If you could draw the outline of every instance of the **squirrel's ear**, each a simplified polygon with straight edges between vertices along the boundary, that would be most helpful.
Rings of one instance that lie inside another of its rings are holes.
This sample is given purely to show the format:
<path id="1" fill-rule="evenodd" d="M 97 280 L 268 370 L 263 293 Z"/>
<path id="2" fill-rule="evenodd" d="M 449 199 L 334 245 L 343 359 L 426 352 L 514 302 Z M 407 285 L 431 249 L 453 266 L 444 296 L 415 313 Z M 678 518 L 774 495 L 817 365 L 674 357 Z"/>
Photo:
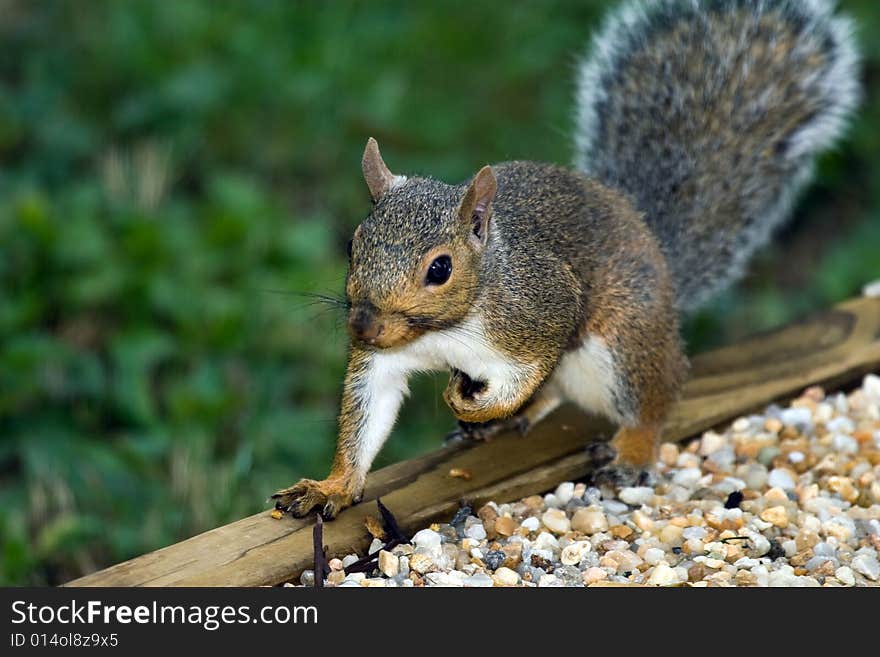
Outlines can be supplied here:
<path id="1" fill-rule="evenodd" d="M 461 220 L 468 223 L 468 228 L 480 246 L 485 245 L 488 239 L 489 227 L 492 211 L 492 206 L 497 190 L 497 181 L 491 166 L 486 165 L 477 173 L 466 192 L 459 211 Z"/>
<path id="2" fill-rule="evenodd" d="M 403 180 L 403 176 L 395 176 L 387 167 L 381 157 L 376 140 L 372 138 L 368 139 L 362 160 L 362 170 L 373 201 L 377 201 L 395 185 Z"/>

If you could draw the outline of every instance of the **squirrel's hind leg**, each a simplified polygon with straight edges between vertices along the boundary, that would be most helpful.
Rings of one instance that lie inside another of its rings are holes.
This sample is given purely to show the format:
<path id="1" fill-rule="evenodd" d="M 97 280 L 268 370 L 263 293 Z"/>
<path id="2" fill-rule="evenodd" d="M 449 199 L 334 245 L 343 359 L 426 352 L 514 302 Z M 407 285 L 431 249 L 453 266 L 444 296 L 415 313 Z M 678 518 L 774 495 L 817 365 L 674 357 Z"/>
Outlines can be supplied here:
<path id="1" fill-rule="evenodd" d="M 594 462 L 598 464 L 612 459 L 610 463 L 600 467 L 592 474 L 593 482 L 598 485 L 605 485 L 615 488 L 652 485 L 655 478 L 653 472 L 660 435 L 660 428 L 652 425 L 622 426 L 609 443 L 602 442 L 593 444 L 587 448 Z"/>

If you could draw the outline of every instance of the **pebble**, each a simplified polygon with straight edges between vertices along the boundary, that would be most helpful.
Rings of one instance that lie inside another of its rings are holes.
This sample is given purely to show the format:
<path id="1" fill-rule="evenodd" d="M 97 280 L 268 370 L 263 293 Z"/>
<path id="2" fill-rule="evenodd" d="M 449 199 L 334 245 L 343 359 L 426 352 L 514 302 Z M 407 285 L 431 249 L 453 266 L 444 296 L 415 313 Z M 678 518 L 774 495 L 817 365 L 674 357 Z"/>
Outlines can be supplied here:
<path id="1" fill-rule="evenodd" d="M 579 508 L 574 514 L 571 520 L 570 527 L 575 531 L 581 532 L 588 535 L 592 535 L 599 532 L 603 532 L 607 530 L 609 526 L 605 513 L 599 508 L 594 506 Z"/>
<path id="2" fill-rule="evenodd" d="M 503 586 L 516 586 L 520 581 L 520 576 L 517 572 L 506 567 L 500 567 L 495 572 L 493 579 L 496 585 Z"/>
<path id="3" fill-rule="evenodd" d="M 646 583 L 653 586 L 669 586 L 680 582 L 679 575 L 675 570 L 665 563 L 660 563 L 654 567 L 651 574 Z"/>
<path id="4" fill-rule="evenodd" d="M 880 563 L 875 556 L 871 556 L 866 554 L 860 554 L 853 558 L 851 565 L 852 569 L 864 575 L 872 581 L 877 581 L 880 577 Z"/>
<path id="5" fill-rule="evenodd" d="M 386 576 L 390 578 L 397 576 L 399 569 L 399 558 L 390 552 L 381 549 L 378 556 L 378 566 L 380 571 Z"/>
<path id="6" fill-rule="evenodd" d="M 544 513 L 541 518 L 542 524 L 556 534 L 563 534 L 570 530 L 571 523 L 564 510 L 551 508 Z"/>
<path id="7" fill-rule="evenodd" d="M 787 491 L 795 489 L 796 483 L 794 478 L 789 470 L 781 468 L 776 468 L 770 471 L 767 481 L 767 485 Z"/>
<path id="8" fill-rule="evenodd" d="M 526 529 L 530 532 L 536 532 L 540 527 L 540 521 L 535 517 L 529 517 L 522 521 L 521 526 Z"/>
<path id="9" fill-rule="evenodd" d="M 475 540 L 480 541 L 487 538 L 487 534 L 485 529 L 482 524 L 475 524 L 465 530 L 466 536 L 470 538 Z"/>
<path id="10" fill-rule="evenodd" d="M 622 501 L 631 506 L 639 506 L 645 504 L 649 504 L 653 499 L 655 493 L 653 488 L 649 487 L 627 487 L 619 489 L 618 498 Z"/>
<path id="11" fill-rule="evenodd" d="M 616 492 L 564 481 L 548 492 L 505 504 L 486 503 L 471 516 L 468 508 L 456 514 L 455 525 L 439 523 L 416 533 L 411 541 L 378 553 L 378 564 L 369 572 L 346 575 L 343 568 L 358 559 L 357 554 L 330 560 L 327 586 L 353 587 L 490 586 L 551 587 L 591 586 L 605 581 L 656 586 L 880 586 L 880 376 L 868 375 L 856 391 L 826 395 L 820 388 L 809 388 L 786 409 L 771 405 L 764 413 L 739 418 L 729 427 L 708 432 L 685 446 L 666 442 L 660 446 L 655 486 L 624 487 Z M 314 586 L 314 572 L 305 570 L 299 578 L 299 586 Z M 374 540 L 371 553 L 382 547 Z"/>

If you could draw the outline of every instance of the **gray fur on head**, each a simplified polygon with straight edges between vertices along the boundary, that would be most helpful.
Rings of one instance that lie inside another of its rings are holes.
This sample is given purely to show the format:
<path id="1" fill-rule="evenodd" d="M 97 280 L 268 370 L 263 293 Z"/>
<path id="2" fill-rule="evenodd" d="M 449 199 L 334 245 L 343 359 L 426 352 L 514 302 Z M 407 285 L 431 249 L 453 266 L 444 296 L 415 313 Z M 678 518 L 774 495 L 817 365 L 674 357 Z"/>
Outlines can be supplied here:
<path id="1" fill-rule="evenodd" d="M 786 218 L 796 194 L 810 178 L 814 156 L 834 143 L 859 99 L 858 58 L 850 20 L 832 15 L 833 4 L 825 0 L 630 0 L 608 18 L 579 69 L 576 165 L 592 176 L 629 194 L 662 244 L 678 290 L 678 304 L 683 310 L 693 309 L 741 274 L 748 259 Z"/>

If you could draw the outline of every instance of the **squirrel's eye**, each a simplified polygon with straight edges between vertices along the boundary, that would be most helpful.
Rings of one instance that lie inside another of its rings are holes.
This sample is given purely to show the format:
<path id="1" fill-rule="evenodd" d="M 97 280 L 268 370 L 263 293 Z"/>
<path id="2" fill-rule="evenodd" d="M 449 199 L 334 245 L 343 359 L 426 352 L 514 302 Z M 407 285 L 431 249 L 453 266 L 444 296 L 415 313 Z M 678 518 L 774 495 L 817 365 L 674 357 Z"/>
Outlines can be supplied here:
<path id="1" fill-rule="evenodd" d="M 431 285 L 443 285 L 449 278 L 452 271 L 452 264 L 451 257 L 447 255 L 442 255 L 433 260 L 427 271 L 426 278 L 426 284 Z"/>

